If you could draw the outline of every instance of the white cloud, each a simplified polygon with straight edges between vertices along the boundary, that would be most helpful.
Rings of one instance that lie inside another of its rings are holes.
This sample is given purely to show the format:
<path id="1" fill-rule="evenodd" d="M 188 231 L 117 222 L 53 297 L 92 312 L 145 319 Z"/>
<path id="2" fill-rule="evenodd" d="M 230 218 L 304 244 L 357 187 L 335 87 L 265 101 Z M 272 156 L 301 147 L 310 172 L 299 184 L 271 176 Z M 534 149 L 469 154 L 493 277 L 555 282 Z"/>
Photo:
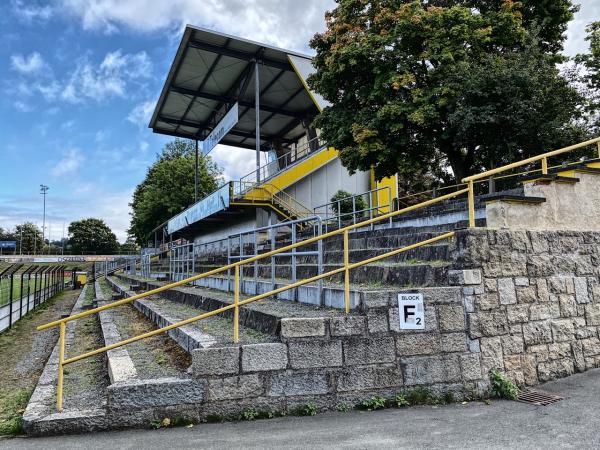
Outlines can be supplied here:
<path id="1" fill-rule="evenodd" d="M 127 120 L 141 128 L 147 127 L 150 121 L 156 102 L 154 101 L 145 101 L 135 106 L 133 110 L 131 111 L 127 117 Z"/>
<path id="2" fill-rule="evenodd" d="M 566 54 L 569 56 L 573 56 L 579 53 L 584 53 L 588 51 L 589 47 L 589 43 L 585 41 L 586 33 L 585 28 L 592 22 L 600 19 L 600 5 L 598 2 L 588 1 L 583 2 L 574 2 L 576 3 L 580 3 L 580 10 L 575 16 L 574 20 L 570 22 L 566 34 L 567 38 L 564 49 Z"/>
<path id="3" fill-rule="evenodd" d="M 33 107 L 22 101 L 18 100 L 14 102 L 13 105 L 18 111 L 23 112 L 29 112 L 33 111 Z"/>
<path id="4" fill-rule="evenodd" d="M 27 75 L 36 73 L 40 71 L 46 65 L 41 55 L 37 52 L 33 52 L 28 56 L 24 56 L 20 54 L 12 55 L 11 58 L 11 68 L 16 71 Z"/>
<path id="5" fill-rule="evenodd" d="M 120 242 L 124 242 L 127 236 L 127 229 L 129 225 L 129 217 L 130 208 L 128 204 L 131 200 L 133 189 L 127 189 L 120 191 L 105 190 L 98 182 L 77 182 L 76 189 L 69 190 L 67 194 L 61 194 L 65 187 L 51 185 L 51 189 L 47 198 L 46 219 L 46 225 L 51 224 L 51 235 L 53 239 L 58 239 L 62 233 L 62 223 L 67 228 L 70 222 L 89 217 L 102 218 L 116 235 Z M 33 195 L 22 194 L 14 196 L 4 196 L 0 198 L 0 222 L 4 228 L 12 229 L 17 225 L 26 221 L 32 221 L 41 227 L 42 221 L 42 213 L 37 192 L 34 190 Z"/>
<path id="6" fill-rule="evenodd" d="M 112 52 L 108 52 L 100 62 L 95 64 L 90 59 L 88 54 L 76 60 L 74 68 L 61 79 L 57 78 L 49 65 L 44 61 L 39 53 L 35 52 L 28 56 L 16 55 L 11 56 L 11 67 L 22 75 L 19 79 L 13 80 L 6 92 L 19 97 L 18 101 L 13 105 L 20 111 L 26 110 L 23 98 L 39 94 L 48 102 L 60 100 L 73 104 L 82 104 L 92 101 L 100 103 L 115 97 L 126 98 L 130 85 L 145 83 L 152 75 L 152 61 L 145 51 L 134 53 L 123 53 L 120 49 Z M 35 80 L 28 80 L 25 76 L 36 73 Z"/>
<path id="7" fill-rule="evenodd" d="M 81 166 L 83 162 L 84 158 L 80 150 L 76 148 L 71 148 L 63 152 L 62 158 L 54 164 L 50 171 L 51 175 L 55 177 L 59 177 L 76 172 Z"/>
<path id="8" fill-rule="evenodd" d="M 223 177 L 226 181 L 233 180 L 237 180 L 256 169 L 255 151 L 247 149 L 234 147 L 223 145 L 217 145 L 210 155 L 217 164 L 224 169 Z"/>
<path id="9" fill-rule="evenodd" d="M 212 28 L 279 46 L 306 50 L 308 41 L 315 32 L 324 29 L 324 12 L 335 6 L 333 0 L 176 0 L 165 2 L 158 2 L 154 0 L 131 0 L 126 2 L 119 0 L 62 0 L 61 5 L 63 10 L 77 17 L 85 30 L 97 30 L 112 33 L 124 27 L 144 32 L 179 29 L 188 23 Z M 290 32 L 280 32 L 286 29 Z"/>
<path id="10" fill-rule="evenodd" d="M 127 83 L 142 78 L 147 78 L 151 76 L 152 63 L 145 51 L 134 54 L 122 54 L 121 49 L 107 54 L 104 59 L 97 67 L 85 58 L 79 62 L 64 86 L 60 97 L 65 101 L 73 103 L 80 103 L 89 99 L 99 102 L 111 97 L 125 97 Z"/>
<path id="11" fill-rule="evenodd" d="M 51 18 L 55 11 L 48 5 L 41 6 L 29 4 L 25 5 L 25 2 L 18 0 L 12 0 L 12 9 L 14 14 L 21 20 L 28 23 L 36 21 L 44 22 Z"/>

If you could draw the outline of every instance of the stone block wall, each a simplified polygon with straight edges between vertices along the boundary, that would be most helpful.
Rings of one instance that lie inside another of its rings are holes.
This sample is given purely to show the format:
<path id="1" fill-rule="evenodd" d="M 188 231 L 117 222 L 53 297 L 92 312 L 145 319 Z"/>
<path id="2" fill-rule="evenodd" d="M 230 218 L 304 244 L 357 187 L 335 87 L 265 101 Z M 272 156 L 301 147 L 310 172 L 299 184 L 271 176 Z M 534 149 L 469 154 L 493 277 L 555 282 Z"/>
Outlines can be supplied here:
<path id="1" fill-rule="evenodd" d="M 600 233 L 573 231 L 520 231 L 475 229 L 458 232 L 452 253 L 456 268 L 481 270 L 480 284 L 463 286 L 463 298 L 467 321 L 468 334 L 474 348 L 480 348 L 482 373 L 486 373 L 492 368 L 501 369 L 521 385 L 533 385 L 600 366 Z"/>
<path id="2" fill-rule="evenodd" d="M 401 391 L 425 386 L 436 394 L 451 392 L 459 399 L 474 392 L 483 392 L 487 387 L 487 377 L 482 375 L 479 354 L 471 351 L 472 344 L 466 332 L 465 313 L 461 298 L 461 288 L 448 287 L 420 289 L 424 293 L 426 330 L 398 330 L 397 291 L 374 291 L 364 293 L 364 314 L 337 317 L 281 319 L 281 342 L 201 349 L 192 351 L 192 371 L 194 378 L 205 383 L 206 387 L 200 412 L 201 416 L 242 412 L 245 408 L 266 409 L 291 412 L 301 405 L 312 402 L 324 409 L 331 409 L 340 404 L 353 404 L 375 395 L 390 397 Z"/>

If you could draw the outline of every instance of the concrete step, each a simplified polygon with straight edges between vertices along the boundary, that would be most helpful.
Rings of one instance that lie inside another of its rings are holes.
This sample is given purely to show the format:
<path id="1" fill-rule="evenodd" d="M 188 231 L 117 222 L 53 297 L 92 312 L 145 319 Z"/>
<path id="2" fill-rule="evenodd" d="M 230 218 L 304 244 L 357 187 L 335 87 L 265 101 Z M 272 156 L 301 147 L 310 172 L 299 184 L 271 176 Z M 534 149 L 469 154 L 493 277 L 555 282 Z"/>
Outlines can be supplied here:
<path id="1" fill-rule="evenodd" d="M 109 381 L 106 367 L 103 363 L 104 355 L 97 356 L 65 366 L 63 401 L 63 412 L 56 411 L 56 390 L 58 374 L 59 348 L 58 343 L 51 354 L 23 415 L 23 427 L 27 434 L 35 436 L 78 431 L 93 431 L 107 428 L 107 414 L 106 409 L 107 399 L 106 391 Z M 65 338 L 65 352 L 70 357 L 101 346 L 102 338 L 97 318 L 89 317 L 67 323 Z M 85 284 L 70 314 L 72 315 L 84 312 L 84 305 L 93 298 L 94 284 Z"/>
<path id="2" fill-rule="evenodd" d="M 313 317 L 332 317 L 346 315 L 339 308 L 322 307 L 285 300 L 271 298 L 246 305 L 240 308 L 240 340 L 245 339 L 249 343 L 271 342 L 279 336 L 281 319 L 288 318 Z M 144 303 L 146 307 L 154 311 L 161 310 L 166 311 L 176 319 L 181 320 L 229 305 L 233 302 L 232 294 L 213 289 L 194 286 L 181 286 L 134 303 Z M 231 340 L 233 311 L 227 311 L 218 316 L 227 320 L 209 327 L 220 346 L 231 344 Z M 117 281 L 114 277 L 111 281 L 117 288 L 134 280 L 142 285 L 145 290 L 153 289 L 165 283 L 146 280 L 140 278 L 123 275 L 119 275 Z M 197 325 L 202 327 L 213 318 L 200 320 Z M 195 323 L 178 329 L 185 331 Z M 241 295 L 240 300 L 247 299 L 249 295 Z M 219 335 L 221 329 L 225 332 Z"/>
<path id="3" fill-rule="evenodd" d="M 430 263 L 374 263 L 350 270 L 350 281 L 354 284 L 370 284 L 374 282 L 385 285 L 410 287 L 423 286 L 447 285 L 447 274 L 450 263 L 445 261 Z M 317 264 L 296 264 L 296 281 L 316 276 L 319 272 Z M 292 265 L 276 264 L 275 269 L 275 279 L 292 281 L 294 271 Z M 271 265 L 258 265 L 257 277 L 263 279 L 271 279 Z M 249 264 L 241 271 L 242 279 L 254 278 L 255 270 L 253 264 Z M 341 268 L 342 264 L 323 264 L 323 273 Z M 205 266 L 201 265 L 195 267 L 196 273 L 208 272 L 219 266 Z M 326 279 L 330 282 L 341 283 L 344 275 L 340 273 Z"/>
<path id="4" fill-rule="evenodd" d="M 109 373 L 113 384 L 127 381 L 143 379 L 179 378 L 186 378 L 188 368 L 191 362 L 170 337 L 165 334 L 161 334 L 111 350 L 107 354 Z M 103 311 L 99 313 L 105 344 L 110 345 L 155 329 L 155 324 L 149 320 L 131 305 L 124 305 L 119 307 Z M 99 306 L 111 303 L 105 299 L 113 292 L 109 283 L 103 279 L 96 282 L 96 296 Z"/>

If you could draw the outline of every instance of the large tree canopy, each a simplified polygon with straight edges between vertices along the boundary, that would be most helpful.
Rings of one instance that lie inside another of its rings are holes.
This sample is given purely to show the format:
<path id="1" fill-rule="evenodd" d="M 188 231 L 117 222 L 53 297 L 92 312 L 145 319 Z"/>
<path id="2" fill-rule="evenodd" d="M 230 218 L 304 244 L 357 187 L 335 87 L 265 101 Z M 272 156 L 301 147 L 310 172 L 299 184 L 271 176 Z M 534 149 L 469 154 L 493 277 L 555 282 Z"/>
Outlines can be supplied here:
<path id="1" fill-rule="evenodd" d="M 562 59 L 556 54 L 562 47 L 564 30 L 576 9 L 569 0 L 540 1 L 442 0 L 338 0 L 338 7 L 327 15 L 327 31 L 312 38 L 311 45 L 316 51 L 315 64 L 317 71 L 309 80 L 310 85 L 333 105 L 317 116 L 316 123 L 329 143 L 339 149 L 342 162 L 350 171 L 374 169 L 378 178 L 397 173 L 435 172 L 440 159 L 450 166 L 455 177 L 459 179 L 474 171 L 520 157 L 536 154 L 580 137 L 584 133 L 574 125 L 582 99 L 557 70 L 556 63 Z"/>
<path id="2" fill-rule="evenodd" d="M 88 218 L 73 222 L 68 226 L 68 231 L 70 238 L 71 249 L 73 253 L 86 253 L 109 254 L 118 252 L 119 248 L 119 244 L 115 235 L 102 219 Z"/>
<path id="3" fill-rule="evenodd" d="M 145 245 L 153 229 L 193 203 L 194 197 L 195 171 L 195 148 L 192 141 L 177 139 L 166 144 L 161 154 L 157 155 L 157 159 L 148 170 L 145 178 L 136 188 L 133 195 L 130 232 L 135 238 L 138 244 Z M 210 157 L 202 156 L 199 160 L 198 174 L 199 174 L 198 190 L 200 198 L 216 190 L 220 182 L 221 171 L 212 161 Z"/>

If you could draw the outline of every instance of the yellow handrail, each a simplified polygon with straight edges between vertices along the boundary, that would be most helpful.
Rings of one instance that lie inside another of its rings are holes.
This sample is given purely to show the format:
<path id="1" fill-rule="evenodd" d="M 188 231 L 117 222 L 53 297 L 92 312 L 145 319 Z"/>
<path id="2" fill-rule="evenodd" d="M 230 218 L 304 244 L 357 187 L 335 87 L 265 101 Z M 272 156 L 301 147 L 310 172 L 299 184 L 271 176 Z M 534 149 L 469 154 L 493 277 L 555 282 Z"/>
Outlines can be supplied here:
<path id="1" fill-rule="evenodd" d="M 344 297 L 346 314 L 350 309 L 350 270 L 404 252 L 455 236 L 454 232 L 450 232 L 361 261 L 354 263 L 349 262 L 349 246 L 348 231 L 359 228 L 447 200 L 469 192 L 466 188 L 431 200 L 338 229 L 274 250 L 226 265 L 222 267 L 153 289 L 149 291 L 99 307 L 48 323 L 37 327 L 38 331 L 59 326 L 59 353 L 57 399 L 57 410 L 62 411 L 62 397 L 64 366 L 106 351 L 177 328 L 232 309 L 234 310 L 234 341 L 239 342 L 239 308 L 246 304 L 266 298 L 287 290 L 344 272 Z M 233 268 L 235 274 L 234 301 L 231 305 L 184 320 L 159 329 L 130 338 L 80 355 L 65 359 L 65 343 L 66 323 L 109 309 L 113 308 L 216 274 L 226 271 Z M 255 296 L 239 301 L 239 270 L 240 266 L 306 245 L 340 234 L 344 236 L 344 266 Z"/>
<path id="2" fill-rule="evenodd" d="M 529 158 L 494 169 L 489 170 L 478 174 L 463 178 L 461 182 L 467 182 L 489 177 L 496 174 L 537 161 L 544 160 L 547 162 L 547 158 L 570 152 L 596 143 L 598 146 L 599 158 L 600 156 L 600 137 L 576 144 Z"/>
<path id="3" fill-rule="evenodd" d="M 544 175 L 548 174 L 548 158 L 570 152 L 597 143 L 599 159 L 600 157 L 600 137 L 576 144 L 556 150 L 548 152 L 532 157 L 513 163 L 506 165 L 464 178 L 460 181 L 467 183 L 468 191 L 469 227 L 475 227 L 475 210 L 474 205 L 475 201 L 474 184 L 475 181 L 490 177 L 496 174 L 503 172 L 535 162 L 541 161 L 542 167 L 541 171 Z"/>

